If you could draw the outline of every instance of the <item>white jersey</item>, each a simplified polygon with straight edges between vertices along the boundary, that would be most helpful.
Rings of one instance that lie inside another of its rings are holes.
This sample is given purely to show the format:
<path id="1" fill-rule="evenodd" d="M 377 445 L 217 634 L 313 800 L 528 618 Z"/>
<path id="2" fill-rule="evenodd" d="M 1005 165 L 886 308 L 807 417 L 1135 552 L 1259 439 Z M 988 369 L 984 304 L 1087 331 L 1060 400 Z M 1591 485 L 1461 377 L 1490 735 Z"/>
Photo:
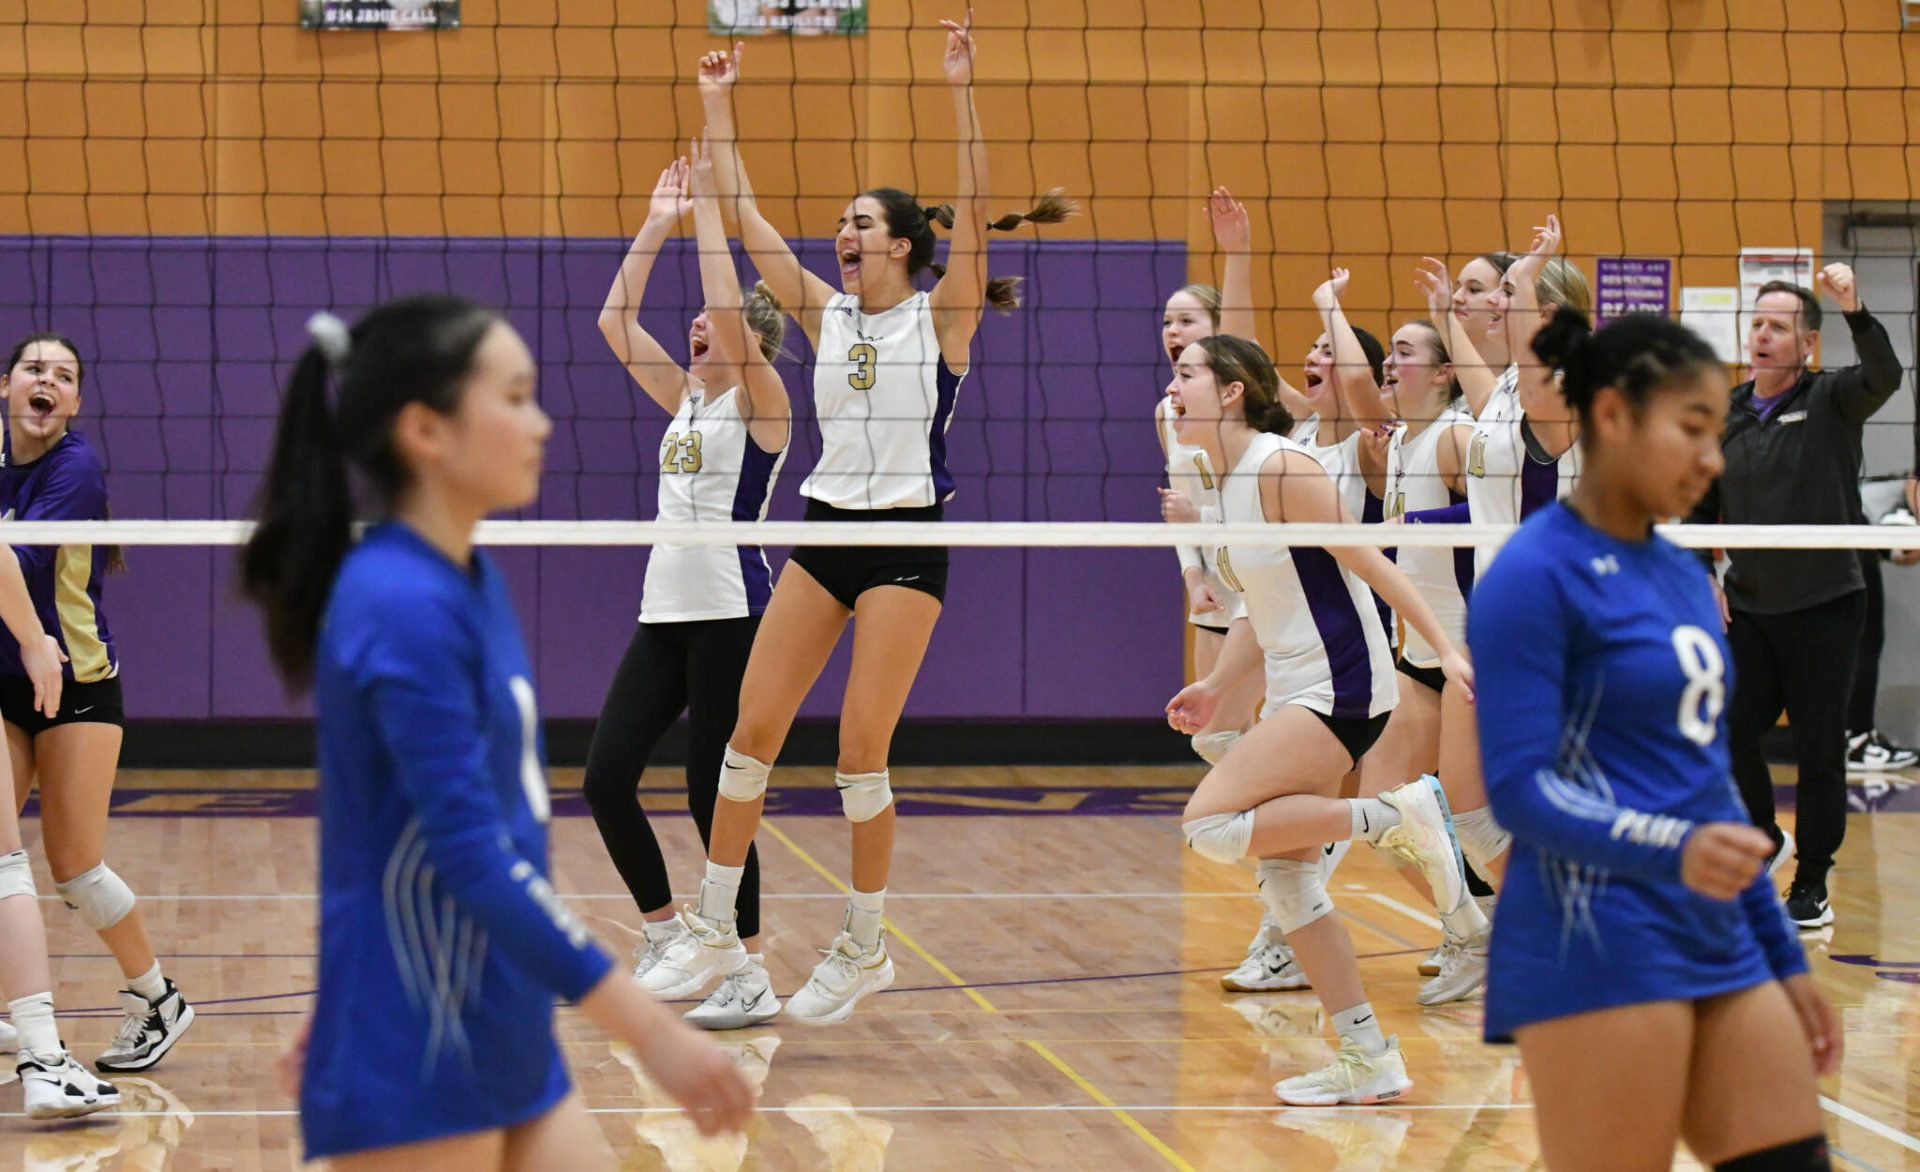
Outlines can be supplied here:
<path id="1" fill-rule="evenodd" d="M 1205 448 L 1180 443 L 1175 434 L 1173 413 L 1169 410 L 1170 400 L 1163 398 L 1156 414 L 1167 456 L 1168 488 L 1186 495 L 1201 512 L 1204 520 L 1217 522 L 1219 518 L 1218 483 Z M 1219 578 L 1214 559 L 1214 550 L 1205 546 L 1176 547 L 1183 574 L 1190 566 L 1199 568 L 1204 580 L 1222 605 L 1222 609 L 1206 612 L 1189 612 L 1188 621 L 1204 627 L 1223 629 L 1235 618 L 1245 616 L 1236 596 Z"/>
<path id="2" fill-rule="evenodd" d="M 1580 466 L 1577 445 L 1552 463 L 1541 463 L 1529 456 L 1522 432 L 1524 418 L 1517 387 L 1520 369 L 1515 365 L 1505 370 L 1484 410 L 1476 418 L 1466 466 L 1470 518 L 1473 523 L 1516 525 L 1541 507 L 1569 494 L 1576 480 Z M 1500 547 L 1486 546 L 1475 548 L 1475 577 L 1483 576 Z"/>
<path id="3" fill-rule="evenodd" d="M 1474 423 L 1472 415 L 1463 408 L 1449 408 L 1410 441 L 1405 426 L 1394 430 L 1387 454 L 1385 516 L 1390 519 L 1411 512 L 1448 507 L 1458 502 L 1441 477 L 1438 456 L 1442 439 L 1457 425 Z M 1396 563 L 1416 588 L 1456 646 L 1464 646 L 1467 599 L 1475 574 L 1472 548 L 1409 547 L 1398 550 Z M 1428 643 L 1410 624 L 1398 623 L 1401 658 L 1411 666 L 1435 669 L 1440 660 Z"/>
<path id="4" fill-rule="evenodd" d="M 739 408 L 739 388 L 713 395 L 689 390 L 660 445 L 659 521 L 687 523 L 764 520 L 773 485 L 787 449 L 768 454 L 753 442 Z M 740 618 L 763 613 L 771 593 L 771 572 L 760 546 L 657 544 L 650 553 L 645 574 L 640 622 L 680 622 Z"/>
<path id="5" fill-rule="evenodd" d="M 814 370 L 815 407 L 822 440 L 821 458 L 800 489 L 802 495 L 842 509 L 868 510 L 931 506 L 951 498 L 954 485 L 946 463 L 947 434 L 962 376 L 953 373 L 943 360 L 926 292 L 918 292 L 891 309 L 871 315 L 862 312 L 857 295 L 839 294 L 831 298 L 822 317 Z"/>
<path id="6" fill-rule="evenodd" d="M 1265 655 L 1266 700 L 1262 715 L 1270 715 L 1286 705 L 1297 704 L 1327 716 L 1362 719 L 1390 712 L 1397 700 L 1394 666 L 1384 633 L 1374 615 L 1374 601 L 1366 585 L 1343 568 L 1327 551 L 1313 547 L 1291 548 L 1278 544 L 1223 546 L 1216 554 L 1222 578 L 1243 598 L 1250 623 Z M 1268 459 L 1282 451 L 1308 452 L 1306 448 L 1281 436 L 1258 434 L 1220 488 L 1222 519 L 1227 524 L 1265 523 L 1258 472 Z"/>
<path id="7" fill-rule="evenodd" d="M 1334 481 L 1340 497 L 1355 522 L 1365 520 L 1368 491 L 1359 458 L 1360 432 L 1356 431 L 1339 443 L 1323 446 L 1309 440 L 1295 442 L 1315 458 L 1323 466 Z"/>

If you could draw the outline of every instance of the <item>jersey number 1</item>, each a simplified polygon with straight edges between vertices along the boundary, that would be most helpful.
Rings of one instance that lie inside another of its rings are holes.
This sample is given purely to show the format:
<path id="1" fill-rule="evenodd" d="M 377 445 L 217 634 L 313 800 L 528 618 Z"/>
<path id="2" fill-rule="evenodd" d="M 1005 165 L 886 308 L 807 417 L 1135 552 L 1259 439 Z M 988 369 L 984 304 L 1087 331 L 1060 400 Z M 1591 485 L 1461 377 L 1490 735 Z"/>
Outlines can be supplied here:
<path id="1" fill-rule="evenodd" d="M 515 676 L 509 680 L 509 686 L 517 706 L 522 726 L 521 780 L 530 809 L 537 821 L 544 825 L 550 818 L 550 802 L 548 790 L 538 751 L 538 718 L 535 693 L 530 682 L 523 677 Z"/>
<path id="2" fill-rule="evenodd" d="M 1672 643 L 1687 682 L 1678 707 L 1677 719 L 1679 731 L 1691 741 L 1702 746 L 1710 745 L 1717 734 L 1717 722 L 1725 707 L 1726 695 L 1724 658 L 1718 645 L 1708 633 L 1698 627 L 1687 625 L 1674 628 Z"/>

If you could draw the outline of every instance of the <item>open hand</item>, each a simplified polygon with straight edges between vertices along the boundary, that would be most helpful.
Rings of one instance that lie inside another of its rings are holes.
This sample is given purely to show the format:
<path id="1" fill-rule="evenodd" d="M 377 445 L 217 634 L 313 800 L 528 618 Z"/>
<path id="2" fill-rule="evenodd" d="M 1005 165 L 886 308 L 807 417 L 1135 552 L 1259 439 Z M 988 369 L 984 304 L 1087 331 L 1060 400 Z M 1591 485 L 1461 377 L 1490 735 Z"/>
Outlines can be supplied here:
<path id="1" fill-rule="evenodd" d="M 1208 212 L 1216 242 L 1223 251 L 1231 253 L 1245 253 L 1251 250 L 1250 218 L 1244 205 L 1234 199 L 1224 185 L 1216 188 L 1209 197 Z"/>
<path id="2" fill-rule="evenodd" d="M 734 46 L 731 54 L 725 50 L 714 50 L 702 56 L 698 68 L 698 86 L 703 97 L 724 94 L 738 81 L 740 60 L 746 44 L 742 40 Z"/>
<path id="3" fill-rule="evenodd" d="M 666 224 L 678 223 L 691 209 L 688 187 L 689 181 L 689 165 L 685 158 L 675 160 L 661 172 L 649 204 L 649 219 Z"/>

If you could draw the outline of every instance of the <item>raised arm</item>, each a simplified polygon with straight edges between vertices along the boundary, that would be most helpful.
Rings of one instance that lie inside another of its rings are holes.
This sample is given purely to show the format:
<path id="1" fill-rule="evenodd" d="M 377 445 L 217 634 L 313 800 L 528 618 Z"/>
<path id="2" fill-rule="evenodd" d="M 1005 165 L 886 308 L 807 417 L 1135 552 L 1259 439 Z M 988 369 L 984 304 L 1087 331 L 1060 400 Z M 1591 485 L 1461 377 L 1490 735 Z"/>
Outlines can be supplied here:
<path id="1" fill-rule="evenodd" d="M 1224 255 L 1221 285 L 1221 332 L 1256 341 L 1256 316 L 1253 303 L 1250 219 L 1244 205 L 1233 199 L 1226 186 L 1215 188 L 1209 199 L 1208 211 L 1216 243 Z"/>
<path id="2" fill-rule="evenodd" d="M 1427 301 L 1432 322 L 1445 336 L 1455 375 L 1462 389 L 1470 411 L 1476 419 L 1483 414 L 1498 382 L 1499 374 L 1492 370 L 1455 318 L 1452 305 L 1452 278 L 1444 262 L 1432 257 L 1425 257 L 1415 272 L 1415 281 Z"/>
<path id="3" fill-rule="evenodd" d="M 755 442 L 764 451 L 777 452 L 786 446 L 789 434 L 791 411 L 784 382 L 766 357 L 744 311 L 738 276 L 725 232 L 711 146 L 704 137 L 693 142 L 689 174 L 710 345 L 723 362 L 741 372 L 741 413 Z"/>
<path id="4" fill-rule="evenodd" d="M 760 214 L 739 150 L 733 98 L 745 42 L 739 42 L 730 56 L 725 50 L 707 53 L 699 64 L 699 84 L 715 165 L 715 176 L 720 198 L 734 206 L 742 244 L 759 274 L 816 348 L 821 319 L 834 290 L 828 283 L 806 270 L 778 230 Z"/>
<path id="5" fill-rule="evenodd" d="M 963 373 L 969 365 L 971 341 L 977 330 L 987 299 L 988 154 L 972 92 L 973 67 L 976 45 L 970 34 L 971 8 L 964 23 L 942 20 L 947 36 L 943 65 L 950 88 L 957 122 L 958 176 L 953 225 L 946 272 L 932 290 L 929 300 L 943 357 L 951 370 Z"/>
<path id="6" fill-rule="evenodd" d="M 1556 216 L 1548 215 L 1544 226 L 1537 227 L 1530 251 L 1510 268 L 1505 278 L 1512 286 L 1511 305 L 1506 318 L 1514 360 L 1519 364 L 1520 374 L 1517 390 L 1529 426 L 1547 455 L 1557 458 L 1574 445 L 1577 422 L 1575 414 L 1567 404 L 1552 371 L 1532 351 L 1532 343 L 1543 324 L 1537 284 L 1544 267 L 1559 250 L 1563 232 Z"/>
<path id="7" fill-rule="evenodd" d="M 1846 318 L 1858 360 L 1857 365 L 1840 371 L 1825 383 L 1842 415 L 1855 423 L 1864 423 L 1890 399 L 1900 386 L 1904 370 L 1884 327 L 1866 311 L 1860 298 L 1853 269 L 1842 262 L 1827 265 L 1815 278 L 1816 291 L 1824 291 L 1838 302 Z"/>
<path id="8" fill-rule="evenodd" d="M 1334 353 L 1334 381 L 1343 409 L 1342 418 L 1336 421 L 1333 439 L 1338 442 L 1355 430 L 1374 431 L 1383 426 L 1391 417 L 1366 355 L 1339 301 L 1349 282 L 1349 270 L 1335 268 L 1330 279 L 1319 286 L 1312 295 L 1315 306 L 1320 313 Z"/>
<path id="9" fill-rule="evenodd" d="M 686 163 L 678 159 L 661 173 L 651 201 L 648 218 L 635 238 L 608 293 L 599 317 L 599 326 L 611 349 L 642 389 L 670 414 L 677 412 L 686 392 L 688 374 L 637 321 L 637 311 L 659 251 L 686 211 Z"/>

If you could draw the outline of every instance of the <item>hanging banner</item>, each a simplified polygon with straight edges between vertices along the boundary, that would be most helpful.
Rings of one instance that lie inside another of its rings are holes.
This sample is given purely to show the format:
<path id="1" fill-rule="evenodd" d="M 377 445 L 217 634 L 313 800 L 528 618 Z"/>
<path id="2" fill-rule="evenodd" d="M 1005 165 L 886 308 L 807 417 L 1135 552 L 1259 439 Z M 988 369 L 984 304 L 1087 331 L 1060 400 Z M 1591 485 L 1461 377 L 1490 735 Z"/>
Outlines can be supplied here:
<path id="1" fill-rule="evenodd" d="M 1668 258 L 1597 257 L 1597 289 L 1596 294 L 1597 326 L 1632 313 L 1650 313 L 1666 316 L 1672 312 L 1672 260 Z"/>
<path id="2" fill-rule="evenodd" d="M 863 35 L 867 29 L 867 0 L 708 0 L 708 25 L 710 34 L 725 36 L 781 34 L 790 35 Z"/>
<path id="3" fill-rule="evenodd" d="M 459 28 L 461 19 L 460 0 L 300 0 L 300 23 L 303 28 L 329 30 L 364 30 L 421 31 Z"/>

